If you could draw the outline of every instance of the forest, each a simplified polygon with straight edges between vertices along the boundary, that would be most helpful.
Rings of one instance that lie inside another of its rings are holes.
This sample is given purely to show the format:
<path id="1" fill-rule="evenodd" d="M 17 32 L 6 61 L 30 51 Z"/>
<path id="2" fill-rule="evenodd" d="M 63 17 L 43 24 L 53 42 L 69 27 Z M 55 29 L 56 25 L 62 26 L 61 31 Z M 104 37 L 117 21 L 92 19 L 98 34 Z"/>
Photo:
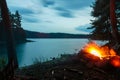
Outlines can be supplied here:
<path id="1" fill-rule="evenodd" d="M 21 21 L 22 18 L 18 11 L 17 11 L 14 13 L 12 13 L 9 11 L 10 22 L 12 27 L 11 26 L 12 34 L 14 37 L 14 41 L 17 43 L 26 42 L 26 35 L 24 29 L 22 28 Z M 5 25 L 4 24 L 1 14 L 0 15 L 0 32 L 1 34 L 0 35 L 1 39 L 0 37 L 0 41 L 1 45 L 3 43 L 5 43 L 6 39 Z M 0 13 L 1 13 L 1 12 L 0 11 Z"/>

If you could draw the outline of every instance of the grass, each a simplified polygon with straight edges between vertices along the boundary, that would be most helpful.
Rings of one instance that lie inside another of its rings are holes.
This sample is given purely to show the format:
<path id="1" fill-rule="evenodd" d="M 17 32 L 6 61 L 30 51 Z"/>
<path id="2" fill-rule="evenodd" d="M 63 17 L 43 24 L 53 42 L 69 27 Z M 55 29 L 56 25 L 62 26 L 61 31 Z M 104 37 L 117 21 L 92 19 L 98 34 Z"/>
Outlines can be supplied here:
<path id="1" fill-rule="evenodd" d="M 72 60 L 71 60 L 73 56 L 77 55 L 75 54 L 62 54 L 58 57 L 54 57 L 50 59 L 52 60 L 47 60 L 43 62 L 42 63 L 41 59 L 37 59 L 36 57 L 32 65 L 20 68 L 16 71 L 16 74 L 19 75 L 29 76 L 33 76 L 39 79 L 41 79 L 48 70 L 54 67 L 59 66 L 66 64 L 68 64 L 72 62 Z"/>

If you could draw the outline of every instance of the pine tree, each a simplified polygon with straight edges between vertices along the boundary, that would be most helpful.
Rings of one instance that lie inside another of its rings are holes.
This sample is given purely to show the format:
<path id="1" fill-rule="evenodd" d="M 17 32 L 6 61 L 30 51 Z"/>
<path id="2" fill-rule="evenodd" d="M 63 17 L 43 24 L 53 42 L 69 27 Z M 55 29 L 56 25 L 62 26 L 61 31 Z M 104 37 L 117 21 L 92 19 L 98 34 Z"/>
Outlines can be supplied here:
<path id="1" fill-rule="evenodd" d="M 109 39 L 110 41 L 111 37 L 111 33 L 110 22 L 110 18 L 109 7 L 110 9 L 109 4 L 109 0 L 96 0 L 92 7 L 93 7 L 93 12 L 92 10 L 91 14 L 95 19 L 90 21 L 92 21 L 91 25 L 92 23 L 92 27 L 90 28 L 94 29 L 92 33 L 92 38 L 97 39 L 103 39 L 101 40 Z"/>
<path id="2" fill-rule="evenodd" d="M 105 40 L 106 39 L 110 41 L 114 39 L 115 39 L 114 36 L 115 35 L 117 34 L 114 34 L 115 32 L 113 34 L 111 33 L 114 29 L 114 28 L 111 23 L 110 12 L 110 0 L 96 0 L 94 4 L 92 6 L 93 10 L 92 10 L 91 14 L 94 18 L 94 20 L 91 20 L 92 27 L 89 28 L 94 30 L 92 32 L 92 37 L 90 38 L 96 39 L 100 39 Z M 120 25 L 120 2 L 119 2 L 116 0 L 116 4 L 115 2 L 116 6 L 115 5 L 116 9 L 116 13 L 117 23 L 117 27 L 119 27 Z"/>
<path id="3" fill-rule="evenodd" d="M 17 26 L 17 27 L 21 27 L 21 16 L 17 10 L 15 13 L 15 22 Z"/>
<path id="4" fill-rule="evenodd" d="M 11 23 L 12 27 L 15 28 L 21 28 L 21 19 L 22 21 L 21 16 L 17 10 L 15 13 L 16 14 L 11 14 L 11 12 L 9 12 Z"/>
<path id="5" fill-rule="evenodd" d="M 119 31 L 120 29 L 120 2 L 117 2 L 116 5 L 117 5 L 116 9 L 117 19 L 117 24 Z"/>
<path id="6" fill-rule="evenodd" d="M 21 26 L 21 16 L 17 10 L 14 14 L 9 11 L 10 22 L 11 24 L 14 37 L 15 41 L 18 42 L 26 41 L 26 35 L 24 30 Z M 0 34 L 1 32 L 0 36 L 0 38 L 1 36 L 0 41 L 5 41 L 5 35 L 4 26 L 1 15 L 0 14 Z M 1 14 L 1 11 L 0 13 Z"/>

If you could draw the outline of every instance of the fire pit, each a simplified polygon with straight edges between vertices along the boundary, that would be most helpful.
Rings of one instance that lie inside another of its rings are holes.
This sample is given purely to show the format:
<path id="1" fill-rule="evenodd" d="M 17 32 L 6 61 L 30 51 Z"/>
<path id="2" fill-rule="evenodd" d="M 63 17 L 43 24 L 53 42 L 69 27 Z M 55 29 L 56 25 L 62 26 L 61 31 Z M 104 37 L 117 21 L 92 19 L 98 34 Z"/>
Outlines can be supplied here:
<path id="1" fill-rule="evenodd" d="M 105 66 L 108 64 L 111 66 L 118 68 L 120 68 L 120 56 L 115 53 L 117 52 L 113 51 L 115 50 L 107 46 L 101 46 L 92 41 L 93 42 L 90 42 L 84 46 L 80 52 L 80 54 L 79 54 L 83 61 L 85 61 L 88 63 L 93 64 L 96 66 L 100 67 Z M 83 59 L 84 57 L 84 60 Z"/>

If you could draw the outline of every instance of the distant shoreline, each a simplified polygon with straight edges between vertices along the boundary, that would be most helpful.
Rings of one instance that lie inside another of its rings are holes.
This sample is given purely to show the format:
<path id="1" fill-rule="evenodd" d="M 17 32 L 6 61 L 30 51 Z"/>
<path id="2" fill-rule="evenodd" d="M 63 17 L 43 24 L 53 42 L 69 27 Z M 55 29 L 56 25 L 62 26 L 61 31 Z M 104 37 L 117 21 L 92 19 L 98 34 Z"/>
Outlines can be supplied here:
<path id="1" fill-rule="evenodd" d="M 28 42 L 32 42 L 31 40 L 29 41 L 29 39 L 89 39 L 89 38 L 40 38 L 39 37 L 37 38 L 37 37 L 33 37 L 33 38 L 27 38 L 28 39 Z M 34 41 L 33 42 L 34 42 Z"/>
<path id="2" fill-rule="evenodd" d="M 50 39 L 59 39 L 57 38 L 62 39 L 83 39 L 90 38 L 90 35 L 88 34 L 77 34 L 63 33 L 44 33 L 32 31 L 29 31 L 25 30 L 26 34 L 26 38 L 42 38 L 47 39 L 45 38 Z"/>

